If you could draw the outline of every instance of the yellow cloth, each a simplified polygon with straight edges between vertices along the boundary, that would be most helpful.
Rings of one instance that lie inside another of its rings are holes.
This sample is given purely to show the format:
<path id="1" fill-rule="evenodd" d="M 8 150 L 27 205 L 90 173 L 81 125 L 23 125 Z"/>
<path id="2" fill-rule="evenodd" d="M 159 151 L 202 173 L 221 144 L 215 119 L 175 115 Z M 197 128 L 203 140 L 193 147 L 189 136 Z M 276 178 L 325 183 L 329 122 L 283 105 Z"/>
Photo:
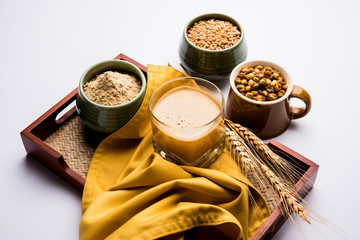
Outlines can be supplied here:
<path id="1" fill-rule="evenodd" d="M 80 223 L 79 230 L 80 239 L 159 239 L 250 239 L 270 214 L 265 201 L 260 194 L 243 175 L 230 156 L 227 143 L 223 154 L 208 168 L 201 168 L 186 166 L 180 166 L 167 161 L 153 151 L 151 139 L 151 127 L 148 106 L 150 95 L 156 87 L 165 81 L 183 76 L 183 74 L 172 67 L 148 65 L 148 85 L 144 101 L 139 110 L 128 124 L 102 141 L 95 152 L 88 172 L 82 200 L 83 216 Z"/>

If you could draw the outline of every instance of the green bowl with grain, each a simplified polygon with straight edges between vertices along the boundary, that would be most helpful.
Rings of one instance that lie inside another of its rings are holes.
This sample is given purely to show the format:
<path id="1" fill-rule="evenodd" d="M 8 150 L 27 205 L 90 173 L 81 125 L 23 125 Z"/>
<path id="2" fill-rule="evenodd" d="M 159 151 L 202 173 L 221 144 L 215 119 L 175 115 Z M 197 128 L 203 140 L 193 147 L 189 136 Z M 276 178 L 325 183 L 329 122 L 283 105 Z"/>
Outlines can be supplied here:
<path id="1" fill-rule="evenodd" d="M 76 99 L 76 105 L 77 111 L 86 126 L 98 132 L 109 133 L 116 131 L 126 124 L 135 114 L 138 110 L 143 101 L 145 94 L 147 84 L 145 76 L 141 70 L 136 66 L 129 62 L 121 60 L 106 60 L 95 64 L 90 67 L 82 74 L 78 88 L 78 93 Z M 125 84 L 125 78 L 132 77 L 134 82 L 137 82 L 138 86 L 135 92 L 125 98 L 126 92 L 133 91 L 132 86 L 127 81 Z M 90 89 L 90 81 L 92 85 Z M 114 93 L 115 90 L 119 92 Z M 111 80 L 112 82 L 106 82 Z"/>
<path id="2" fill-rule="evenodd" d="M 246 60 L 248 51 L 243 28 L 234 18 L 220 13 L 209 13 L 194 18 L 186 24 L 181 37 L 179 49 L 179 57 L 182 65 L 189 75 L 202 78 L 209 80 L 219 80 L 228 78 L 234 67 Z M 218 44 L 219 48 L 210 47 L 220 41 L 224 43 Z M 214 28 L 219 28 L 221 32 L 216 32 Z M 196 34 L 189 34 L 189 31 L 192 31 Z M 231 29 L 228 32 L 229 26 L 235 30 Z M 233 32 L 237 30 L 240 34 Z"/>

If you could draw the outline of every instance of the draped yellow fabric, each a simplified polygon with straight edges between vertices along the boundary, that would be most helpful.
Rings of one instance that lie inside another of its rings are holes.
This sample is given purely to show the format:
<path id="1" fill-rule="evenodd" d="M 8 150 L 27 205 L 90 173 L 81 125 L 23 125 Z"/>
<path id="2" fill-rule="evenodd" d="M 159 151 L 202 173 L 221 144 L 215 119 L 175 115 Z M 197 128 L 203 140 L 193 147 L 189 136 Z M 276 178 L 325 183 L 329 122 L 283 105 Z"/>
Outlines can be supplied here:
<path id="1" fill-rule="evenodd" d="M 95 152 L 89 169 L 83 194 L 82 205 L 83 215 L 79 228 L 79 236 L 81 240 L 94 239 L 250 239 L 257 230 L 264 222 L 269 215 L 269 211 L 265 201 L 261 195 L 241 172 L 234 161 L 230 156 L 227 143 L 223 154 L 208 168 L 201 168 L 177 165 L 165 160 L 152 149 L 150 115 L 148 108 L 149 98 L 154 89 L 163 82 L 183 76 L 183 74 L 172 67 L 148 65 L 148 84 L 144 101 L 139 110 L 129 123 L 102 141 Z"/>

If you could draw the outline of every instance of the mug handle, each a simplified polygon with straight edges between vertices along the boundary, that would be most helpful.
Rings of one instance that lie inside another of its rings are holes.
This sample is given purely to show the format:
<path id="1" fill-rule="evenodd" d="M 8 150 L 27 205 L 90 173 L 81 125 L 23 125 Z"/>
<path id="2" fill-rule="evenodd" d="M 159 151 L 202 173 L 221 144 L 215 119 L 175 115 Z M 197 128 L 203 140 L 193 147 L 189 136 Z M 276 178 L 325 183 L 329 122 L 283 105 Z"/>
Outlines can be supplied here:
<path id="1" fill-rule="evenodd" d="M 297 98 L 304 102 L 305 103 L 305 107 L 297 107 L 291 106 L 290 109 L 290 118 L 293 119 L 298 119 L 303 117 L 306 115 L 307 115 L 311 108 L 311 98 L 307 91 L 301 87 L 295 85 L 294 84 L 293 89 L 289 97 L 289 99 L 294 98 L 292 97 Z"/>

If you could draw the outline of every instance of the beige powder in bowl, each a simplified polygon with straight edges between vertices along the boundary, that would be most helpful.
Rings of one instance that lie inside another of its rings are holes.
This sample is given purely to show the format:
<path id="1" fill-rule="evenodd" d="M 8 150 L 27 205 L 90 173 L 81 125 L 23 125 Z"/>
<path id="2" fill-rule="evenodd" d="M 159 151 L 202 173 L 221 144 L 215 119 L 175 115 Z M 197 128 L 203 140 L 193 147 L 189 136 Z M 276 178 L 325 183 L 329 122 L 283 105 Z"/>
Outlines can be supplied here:
<path id="1" fill-rule="evenodd" d="M 84 92 L 87 98 L 94 102 L 102 105 L 113 106 L 122 104 L 130 101 L 138 95 L 141 89 L 141 82 L 134 76 L 129 74 L 112 71 L 107 71 L 98 75 L 93 79 L 86 83 L 83 87 Z"/>

